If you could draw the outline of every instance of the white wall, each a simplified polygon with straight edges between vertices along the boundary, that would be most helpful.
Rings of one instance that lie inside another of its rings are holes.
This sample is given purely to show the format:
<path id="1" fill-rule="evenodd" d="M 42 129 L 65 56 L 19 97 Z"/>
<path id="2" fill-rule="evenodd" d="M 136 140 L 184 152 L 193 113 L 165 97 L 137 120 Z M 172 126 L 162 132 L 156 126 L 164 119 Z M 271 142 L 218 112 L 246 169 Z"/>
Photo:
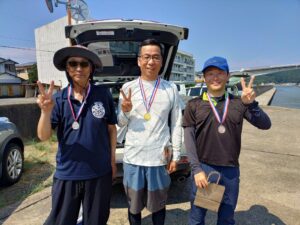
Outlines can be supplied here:
<path id="1" fill-rule="evenodd" d="M 65 72 L 58 71 L 53 64 L 53 57 L 55 52 L 59 49 L 70 45 L 69 40 L 65 38 L 65 27 L 67 24 L 67 17 L 64 17 L 51 23 L 45 25 L 36 29 L 35 30 L 36 55 L 37 61 L 38 75 L 38 79 L 43 83 L 49 84 L 51 80 L 54 80 L 55 85 L 64 87 L 68 84 Z"/>

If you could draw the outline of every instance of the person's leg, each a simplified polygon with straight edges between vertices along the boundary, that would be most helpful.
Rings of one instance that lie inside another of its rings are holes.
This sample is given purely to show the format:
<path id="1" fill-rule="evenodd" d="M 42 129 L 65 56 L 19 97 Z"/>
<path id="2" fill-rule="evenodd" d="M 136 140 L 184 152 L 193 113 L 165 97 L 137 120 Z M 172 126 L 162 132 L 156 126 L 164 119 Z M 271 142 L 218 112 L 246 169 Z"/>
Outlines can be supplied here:
<path id="1" fill-rule="evenodd" d="M 225 191 L 223 199 L 219 209 L 218 216 L 218 221 L 217 225 L 233 225 L 235 224 L 234 215 L 234 211 L 236 207 L 238 198 L 239 188 L 239 178 L 240 174 L 239 169 L 238 167 L 226 167 L 222 169 L 221 170 L 221 179 L 220 184 L 225 186 Z"/>
<path id="2" fill-rule="evenodd" d="M 165 167 L 166 166 L 159 166 L 155 167 L 146 167 L 147 189 L 147 208 L 151 213 L 152 211 L 152 220 L 154 225 L 163 225 L 165 220 L 165 215 L 166 211 L 165 208 L 167 200 L 167 196 L 169 188 L 171 181 L 170 177 Z"/>
<path id="3" fill-rule="evenodd" d="M 128 210 L 128 218 L 130 225 L 141 225 L 141 213 L 134 214 L 130 213 L 129 208 Z"/>
<path id="4" fill-rule="evenodd" d="M 49 216 L 44 224 L 45 225 L 63 225 L 67 224 L 72 225 L 76 225 L 79 211 L 80 207 L 81 197 L 82 197 L 80 191 L 81 191 L 78 187 L 79 181 L 65 181 L 54 178 L 53 182 L 52 193 L 52 208 Z"/>
<path id="5" fill-rule="evenodd" d="M 191 207 L 189 215 L 189 219 L 188 224 L 191 225 L 204 225 L 205 223 L 205 218 L 207 210 L 201 207 L 194 205 L 195 195 L 196 197 L 197 188 L 194 181 L 193 176 L 192 179 L 192 183 L 191 200 Z"/>
<path id="6" fill-rule="evenodd" d="M 166 213 L 166 209 L 164 206 L 164 208 L 156 212 L 152 213 L 152 219 L 153 225 L 164 225 L 165 217 Z"/>
<path id="7" fill-rule="evenodd" d="M 109 217 L 110 209 L 110 204 L 112 185 L 112 175 L 113 174 L 109 173 L 105 175 L 98 178 L 85 181 L 85 189 L 83 203 L 83 225 L 106 225 Z"/>
<path id="8" fill-rule="evenodd" d="M 145 199 L 144 201 L 145 195 L 145 176 L 144 167 L 125 163 L 123 163 L 123 171 L 124 169 L 123 182 L 124 188 L 127 198 L 129 208 L 128 209 L 128 218 L 130 225 L 140 225 L 141 223 L 141 212 L 142 210 L 145 206 Z"/>

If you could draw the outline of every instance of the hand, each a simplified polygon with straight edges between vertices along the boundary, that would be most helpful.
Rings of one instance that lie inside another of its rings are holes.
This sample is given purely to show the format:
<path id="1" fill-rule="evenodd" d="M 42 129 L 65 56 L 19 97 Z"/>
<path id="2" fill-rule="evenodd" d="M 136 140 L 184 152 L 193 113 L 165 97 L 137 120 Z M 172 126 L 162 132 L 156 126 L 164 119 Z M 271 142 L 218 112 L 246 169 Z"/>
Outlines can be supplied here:
<path id="1" fill-rule="evenodd" d="M 37 84 L 39 89 L 39 93 L 40 93 L 37 98 L 37 103 L 39 107 L 40 107 L 43 112 L 51 112 L 54 106 L 54 100 L 53 102 L 52 97 L 54 86 L 54 81 L 51 81 L 50 86 L 47 92 L 45 90 L 43 86 L 40 81 L 37 81 Z"/>
<path id="2" fill-rule="evenodd" d="M 242 93 L 241 98 L 242 102 L 247 105 L 247 104 L 251 104 L 255 99 L 256 98 L 256 94 L 252 88 L 255 77 L 253 76 L 251 76 L 251 78 L 249 82 L 248 87 L 246 84 L 244 78 L 241 78 Z"/>
<path id="3" fill-rule="evenodd" d="M 175 161 L 171 161 L 169 164 L 167 170 L 168 168 L 168 173 L 170 174 L 176 171 L 177 169 L 177 162 Z"/>
<path id="4" fill-rule="evenodd" d="M 113 163 L 114 162 L 111 163 L 112 169 L 112 179 L 115 179 L 117 174 L 117 167 L 115 162 Z"/>
<path id="5" fill-rule="evenodd" d="M 131 90 L 129 87 L 129 92 L 127 97 L 122 89 L 120 89 L 120 92 L 123 98 L 123 100 L 121 104 L 121 108 L 123 112 L 130 112 L 132 109 L 131 93 L 131 92 Z"/>
<path id="6" fill-rule="evenodd" d="M 194 175 L 194 179 L 196 186 L 200 188 L 204 188 L 208 186 L 208 183 L 207 178 L 205 172 L 201 171 L 203 172 L 198 173 Z"/>

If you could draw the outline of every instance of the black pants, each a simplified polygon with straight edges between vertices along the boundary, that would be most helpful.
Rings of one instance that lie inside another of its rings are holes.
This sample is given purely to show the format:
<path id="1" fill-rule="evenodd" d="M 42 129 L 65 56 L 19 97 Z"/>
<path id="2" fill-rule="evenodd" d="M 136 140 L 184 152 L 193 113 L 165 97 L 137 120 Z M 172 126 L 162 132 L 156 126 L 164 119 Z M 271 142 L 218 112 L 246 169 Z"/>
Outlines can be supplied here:
<path id="1" fill-rule="evenodd" d="M 166 210 L 166 208 L 164 208 L 156 212 L 152 213 L 152 219 L 153 225 L 164 225 Z M 129 209 L 128 211 L 128 217 L 130 225 L 141 225 L 141 213 L 135 214 L 130 213 Z"/>
<path id="2" fill-rule="evenodd" d="M 59 180 L 55 178 L 54 179 L 52 190 L 52 210 L 44 225 L 76 225 L 79 211 L 81 203 L 83 206 L 83 224 L 90 225 L 106 225 L 109 217 L 111 192 L 112 186 L 112 174 L 110 173 L 101 177 L 94 179 L 78 181 L 66 180 Z"/>

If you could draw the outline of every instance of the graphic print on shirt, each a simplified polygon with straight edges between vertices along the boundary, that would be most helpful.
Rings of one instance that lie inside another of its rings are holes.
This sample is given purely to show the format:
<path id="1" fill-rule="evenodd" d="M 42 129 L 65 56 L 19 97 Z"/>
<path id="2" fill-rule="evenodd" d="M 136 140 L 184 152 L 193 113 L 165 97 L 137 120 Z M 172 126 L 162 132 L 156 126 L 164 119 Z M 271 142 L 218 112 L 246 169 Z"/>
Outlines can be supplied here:
<path id="1" fill-rule="evenodd" d="M 103 103 L 101 102 L 95 102 L 92 107 L 92 112 L 93 116 L 100 119 L 101 117 L 102 119 L 105 114 L 105 108 L 103 107 Z"/>

